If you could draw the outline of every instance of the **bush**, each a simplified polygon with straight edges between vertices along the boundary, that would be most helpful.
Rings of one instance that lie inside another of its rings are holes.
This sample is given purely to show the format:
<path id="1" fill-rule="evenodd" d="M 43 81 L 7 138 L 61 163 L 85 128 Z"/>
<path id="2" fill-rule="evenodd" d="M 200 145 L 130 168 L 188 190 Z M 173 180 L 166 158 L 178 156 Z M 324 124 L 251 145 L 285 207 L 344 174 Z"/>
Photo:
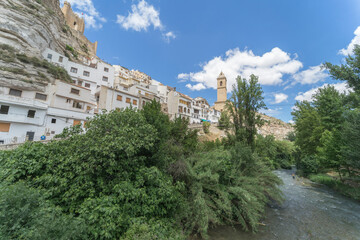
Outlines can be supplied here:
<path id="1" fill-rule="evenodd" d="M 187 225 L 186 226 L 190 231 L 203 237 L 207 237 L 207 231 L 211 225 L 227 225 L 239 224 L 246 230 L 257 231 L 258 227 L 258 223 L 264 212 L 266 204 L 270 198 L 281 201 L 280 192 L 276 186 L 282 182 L 278 178 L 253 155 L 250 148 L 243 145 L 237 144 L 233 149 L 229 150 L 220 149 L 196 154 L 192 157 L 188 159 L 189 172 L 191 177 L 191 182 L 188 186 L 189 188 Z"/>
<path id="2" fill-rule="evenodd" d="M 26 187 L 25 184 L 20 182 L 14 185 L 0 187 L 0 237 L 3 239 L 59 239 L 86 239 L 86 230 L 85 226 L 81 220 L 75 218 L 70 215 L 64 215 L 60 209 L 45 201 L 39 191 Z"/>
<path id="3" fill-rule="evenodd" d="M 204 133 L 206 134 L 210 133 L 209 129 L 210 129 L 211 124 L 208 122 L 203 122 L 202 124 Z"/>
<path id="4" fill-rule="evenodd" d="M 301 175 L 307 176 L 310 174 L 319 172 L 318 171 L 320 166 L 319 163 L 318 159 L 314 156 L 312 155 L 310 156 L 303 156 L 296 161 L 296 167 L 301 171 L 300 174 Z"/>

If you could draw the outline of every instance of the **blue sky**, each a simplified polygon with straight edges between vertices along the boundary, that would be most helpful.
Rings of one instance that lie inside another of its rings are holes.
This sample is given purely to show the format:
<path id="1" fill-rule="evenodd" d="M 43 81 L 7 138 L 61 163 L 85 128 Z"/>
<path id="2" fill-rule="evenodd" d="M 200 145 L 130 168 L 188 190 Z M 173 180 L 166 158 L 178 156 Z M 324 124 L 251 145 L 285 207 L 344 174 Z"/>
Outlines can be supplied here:
<path id="1" fill-rule="evenodd" d="M 346 54 L 351 52 L 354 43 L 360 43 L 360 1 L 356 0 L 230 0 L 216 1 L 208 0 L 68 0 L 72 5 L 74 10 L 85 17 L 86 25 L 85 35 L 92 41 L 98 40 L 98 56 L 111 64 L 121 65 L 131 69 L 137 69 L 148 74 L 153 78 L 192 97 L 201 96 L 207 98 L 210 103 L 216 102 L 216 78 L 222 69 L 228 79 L 228 89 L 229 93 L 237 75 L 247 77 L 252 73 L 259 76 L 268 109 L 265 113 L 288 122 L 291 118 L 291 108 L 297 100 L 310 99 L 312 93 L 325 84 L 334 84 L 342 92 L 345 88 L 345 84 L 331 79 L 324 70 L 319 67 L 323 62 L 327 61 L 338 64 L 342 62 Z"/>

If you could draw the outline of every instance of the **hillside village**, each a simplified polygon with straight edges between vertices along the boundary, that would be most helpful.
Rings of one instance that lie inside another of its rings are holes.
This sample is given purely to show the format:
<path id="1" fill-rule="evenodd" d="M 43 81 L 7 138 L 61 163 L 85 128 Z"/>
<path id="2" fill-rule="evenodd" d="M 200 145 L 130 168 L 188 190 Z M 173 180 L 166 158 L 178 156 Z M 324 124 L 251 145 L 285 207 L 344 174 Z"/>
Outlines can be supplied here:
<path id="1" fill-rule="evenodd" d="M 0 40 L 2 55 L 0 70 L 3 76 L 0 80 L 0 144 L 8 144 L 21 143 L 27 141 L 51 140 L 65 128 L 70 126 L 81 125 L 84 129 L 86 120 L 103 111 L 119 110 L 131 107 L 141 109 L 148 102 L 155 100 L 161 103 L 162 109 L 172 120 L 179 117 L 188 119 L 190 124 L 198 124 L 205 120 L 216 124 L 224 107 L 227 93 L 227 80 L 225 74 L 221 72 L 217 80 L 218 84 L 217 102 L 211 107 L 205 98 L 200 97 L 192 98 L 177 91 L 175 87 L 167 86 L 138 70 L 131 70 L 119 65 L 110 65 L 96 56 L 98 44 L 90 42 L 84 35 L 85 21 L 73 12 L 69 3 L 65 2 L 63 7 L 56 17 L 65 23 L 62 27 L 62 32 L 75 40 L 76 44 L 60 43 L 61 47 L 42 44 L 42 49 L 39 58 L 30 57 L 32 51 L 11 42 L 12 38 L 0 34 Z M 19 6 L 9 0 L 7 7 L 22 9 L 23 1 L 17 1 Z M 285 132 L 281 131 L 281 139 L 285 137 L 287 132 L 291 131 L 291 127 L 284 124 Z M 271 134 L 271 130 L 267 129 L 264 133 Z M 9 62 L 16 67 L 9 68 Z M 43 72 L 42 67 L 49 70 Z M 3 19 L 7 24 L 9 19 Z M 42 63 L 45 59 L 48 64 Z M 55 6 L 59 2 L 55 0 Z M 16 54 L 10 52 L 15 50 Z M 41 6 L 31 5 L 40 8 Z M 4 56 L 9 56 L 6 60 Z"/>

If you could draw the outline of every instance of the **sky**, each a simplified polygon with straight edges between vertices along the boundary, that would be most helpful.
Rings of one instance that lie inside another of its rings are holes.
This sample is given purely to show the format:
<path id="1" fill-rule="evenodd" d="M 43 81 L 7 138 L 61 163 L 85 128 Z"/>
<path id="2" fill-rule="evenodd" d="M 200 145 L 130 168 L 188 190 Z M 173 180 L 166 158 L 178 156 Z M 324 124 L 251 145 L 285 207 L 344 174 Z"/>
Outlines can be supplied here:
<path id="1" fill-rule="evenodd" d="M 192 97 L 203 96 L 213 105 L 216 100 L 216 78 L 222 70 L 227 78 L 228 97 L 237 76 L 248 79 L 251 74 L 257 75 L 264 92 L 263 96 L 268 109 L 261 111 L 266 114 L 278 118 L 286 122 L 291 122 L 291 111 L 296 101 L 311 100 L 311 96 L 320 87 L 332 84 L 341 92 L 348 91 L 345 82 L 333 80 L 321 66 L 325 62 L 341 64 L 346 56 L 352 52 L 354 44 L 360 44 L 360 0 L 221 0 L 68 0 L 76 12 L 85 18 L 86 27 L 85 34 L 90 41 L 99 41 L 97 55 L 102 59 L 114 65 L 119 65 L 132 69 L 136 69 L 146 73 L 154 79 L 175 88 L 179 91 Z M 61 6 L 64 0 L 60 0 Z"/>

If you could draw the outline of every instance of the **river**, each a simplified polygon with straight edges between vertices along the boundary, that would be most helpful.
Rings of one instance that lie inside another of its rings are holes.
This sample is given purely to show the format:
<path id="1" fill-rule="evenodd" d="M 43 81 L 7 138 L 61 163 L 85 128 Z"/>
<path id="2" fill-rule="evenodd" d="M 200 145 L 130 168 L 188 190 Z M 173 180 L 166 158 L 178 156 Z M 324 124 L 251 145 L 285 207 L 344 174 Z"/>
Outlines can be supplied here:
<path id="1" fill-rule="evenodd" d="M 266 217 L 263 221 L 258 233 L 255 234 L 243 232 L 241 228 L 223 227 L 218 227 L 209 231 L 210 239 L 215 240 L 311 240 L 360 240 L 360 204 L 337 193 L 326 187 L 301 178 L 292 179 L 292 170 L 282 170 L 274 172 L 285 182 L 281 187 L 285 200 L 281 206 L 274 206 L 267 208 Z"/>

